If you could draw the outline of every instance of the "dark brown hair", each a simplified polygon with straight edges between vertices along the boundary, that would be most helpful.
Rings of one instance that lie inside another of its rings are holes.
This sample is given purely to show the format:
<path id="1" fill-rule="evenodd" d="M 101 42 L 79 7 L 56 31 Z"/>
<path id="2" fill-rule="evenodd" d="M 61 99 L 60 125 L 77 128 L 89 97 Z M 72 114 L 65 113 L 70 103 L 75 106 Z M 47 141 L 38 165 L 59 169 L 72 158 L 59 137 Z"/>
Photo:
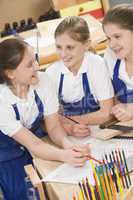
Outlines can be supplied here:
<path id="1" fill-rule="evenodd" d="M 17 68 L 17 67 L 21 62 L 24 56 L 25 52 L 27 48 L 27 43 L 21 40 L 17 39 L 9 39 L 2 41 L 0 44 L 0 83 L 4 83 L 11 84 L 9 79 L 6 74 L 6 70 L 13 70 Z"/>
<path id="2" fill-rule="evenodd" d="M 121 4 L 119 5 L 118 5 L 109 10 L 106 14 L 103 20 L 103 27 L 104 29 L 104 25 L 111 23 L 114 24 L 118 25 L 120 28 L 128 30 L 133 31 L 133 4 Z"/>
<path id="3" fill-rule="evenodd" d="M 77 16 L 69 16 L 71 17 L 67 17 L 63 20 L 61 22 L 57 27 L 55 31 L 55 38 L 60 35 L 67 32 L 71 38 L 75 40 L 83 43 L 90 39 L 90 34 L 87 22 L 82 18 Z"/>

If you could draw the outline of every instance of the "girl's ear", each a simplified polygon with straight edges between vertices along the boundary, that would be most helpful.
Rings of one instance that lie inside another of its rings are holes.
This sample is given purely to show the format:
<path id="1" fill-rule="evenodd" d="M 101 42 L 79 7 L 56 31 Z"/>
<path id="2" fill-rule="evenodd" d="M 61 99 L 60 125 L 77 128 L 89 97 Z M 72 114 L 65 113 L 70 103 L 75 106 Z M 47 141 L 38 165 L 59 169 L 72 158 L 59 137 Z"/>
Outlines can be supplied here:
<path id="1" fill-rule="evenodd" d="M 85 50 L 86 48 L 86 51 L 91 51 L 92 53 L 96 53 L 96 52 L 93 46 L 92 47 L 92 43 L 90 39 L 86 42 Z"/>
<path id="2" fill-rule="evenodd" d="M 9 70 L 9 69 L 5 71 L 6 76 L 11 80 L 15 79 L 14 78 L 14 70 Z"/>
<path id="3" fill-rule="evenodd" d="M 91 40 L 90 39 L 86 42 L 85 46 L 85 50 L 88 51 L 90 49 L 91 45 Z"/>

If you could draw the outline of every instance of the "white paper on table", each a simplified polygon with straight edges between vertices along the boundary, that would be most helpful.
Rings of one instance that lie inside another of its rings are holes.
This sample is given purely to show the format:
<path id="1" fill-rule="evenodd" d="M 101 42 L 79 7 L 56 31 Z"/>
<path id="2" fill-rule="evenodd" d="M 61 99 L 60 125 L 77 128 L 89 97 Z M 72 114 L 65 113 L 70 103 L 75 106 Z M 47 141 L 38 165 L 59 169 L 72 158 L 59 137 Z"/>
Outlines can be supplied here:
<path id="1" fill-rule="evenodd" d="M 69 137 L 71 140 L 77 143 L 84 143 L 82 144 L 90 143 L 91 147 L 91 155 L 97 159 L 102 160 L 106 152 L 106 154 L 113 152 L 111 151 L 119 148 L 121 150 L 122 148 L 125 152 L 126 158 L 133 156 L 133 141 L 131 140 L 125 140 L 113 139 L 105 141 L 101 140 L 89 136 L 85 138 L 79 138 Z M 89 161 L 87 161 L 84 167 L 73 167 L 67 164 L 64 164 L 58 167 L 53 171 L 46 176 L 43 180 L 46 182 L 54 182 L 67 183 L 76 184 L 82 180 L 83 178 L 88 177 L 89 183 L 93 185 L 94 185 L 94 180 L 91 167 Z M 92 134 L 96 134 L 94 133 L 100 129 L 96 126 L 92 126 L 91 128 Z"/>
<path id="2" fill-rule="evenodd" d="M 95 181 L 94 183 L 94 180 L 91 166 L 88 160 L 85 165 L 82 167 L 74 167 L 68 164 L 63 164 L 58 167 L 53 171 L 46 176 L 43 180 L 45 182 L 57 182 L 61 183 L 78 184 L 81 180 L 82 182 L 82 179 L 87 177 L 90 184 L 94 185 Z"/>
<path id="3" fill-rule="evenodd" d="M 126 157 L 127 158 L 131 156 L 133 156 L 133 140 L 123 139 L 113 139 L 113 138 L 109 140 L 102 140 L 95 138 L 89 136 L 84 138 L 76 138 L 71 136 L 70 139 L 74 142 L 81 144 L 90 144 L 91 152 L 92 156 L 93 156 L 98 159 L 103 159 L 104 155 L 110 153 L 115 150 L 118 149 L 122 150 L 123 149 L 125 153 Z M 90 126 L 91 131 L 91 135 L 93 136 L 100 130 L 102 130 L 97 126 Z"/>

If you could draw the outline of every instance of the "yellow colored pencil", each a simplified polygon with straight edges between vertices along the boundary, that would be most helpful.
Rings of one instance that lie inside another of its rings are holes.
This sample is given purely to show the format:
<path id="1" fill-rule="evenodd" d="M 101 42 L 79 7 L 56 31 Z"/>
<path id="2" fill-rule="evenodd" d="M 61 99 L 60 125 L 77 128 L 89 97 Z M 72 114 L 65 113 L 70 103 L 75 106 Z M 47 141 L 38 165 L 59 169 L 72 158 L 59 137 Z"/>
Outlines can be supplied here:
<path id="1" fill-rule="evenodd" d="M 116 174 L 118 186 L 120 191 L 120 196 L 123 197 L 124 193 L 122 185 L 121 180 L 119 176 L 117 168 L 115 167 L 114 169 Z"/>
<path id="2" fill-rule="evenodd" d="M 112 196 L 109 184 L 108 178 L 105 170 L 103 168 L 103 172 L 106 186 L 109 200 L 112 200 Z"/>
<path id="3" fill-rule="evenodd" d="M 90 188 L 92 196 L 92 200 L 96 200 L 95 194 L 94 191 L 94 186 L 90 185 Z"/>
<path id="4" fill-rule="evenodd" d="M 111 173 L 109 172 L 108 171 L 108 176 L 110 181 L 110 185 L 112 190 L 113 198 L 113 200 L 117 200 L 117 195 L 116 197 L 117 194 L 115 193 L 117 193 L 114 183 L 112 179 Z"/>

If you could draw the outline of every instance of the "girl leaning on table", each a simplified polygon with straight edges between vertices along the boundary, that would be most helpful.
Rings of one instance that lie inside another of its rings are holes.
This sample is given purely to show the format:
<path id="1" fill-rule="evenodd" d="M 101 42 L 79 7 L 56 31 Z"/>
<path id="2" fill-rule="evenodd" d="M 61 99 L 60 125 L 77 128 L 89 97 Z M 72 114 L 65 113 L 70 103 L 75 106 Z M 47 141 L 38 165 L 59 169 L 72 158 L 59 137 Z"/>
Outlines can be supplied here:
<path id="1" fill-rule="evenodd" d="M 0 43 L 0 116 L 0 187 L 1 187 L 6 200 L 27 200 L 26 188 L 24 179 L 26 175 L 24 171 L 24 165 L 32 163 L 32 158 L 29 151 L 42 159 L 63 161 L 78 166 L 84 165 L 89 149 L 88 145 L 76 146 L 67 139 L 65 131 L 61 128 L 58 117 L 58 102 L 54 93 L 52 85 L 47 76 L 42 72 L 38 72 L 39 67 L 37 62 L 36 62 L 33 50 L 30 46 L 23 41 L 16 39 L 9 39 Z M 45 143 L 39 138 L 45 135 L 41 125 L 45 120 L 47 131 L 49 136 L 54 143 L 64 148 L 62 149 Z"/>
<path id="2" fill-rule="evenodd" d="M 89 50 L 91 47 L 90 34 L 87 22 L 83 18 L 75 16 L 71 16 L 64 19 L 57 27 L 55 31 L 55 40 L 57 51 L 59 55 L 61 60 L 54 63 L 45 71 L 51 78 L 55 85 L 60 104 L 60 106 L 63 110 L 61 114 L 60 119 L 64 127 L 69 135 L 73 135 L 78 137 L 90 135 L 88 125 L 100 124 L 109 119 L 110 115 L 110 111 L 113 104 L 112 98 L 114 94 L 113 89 L 103 58 L 93 53 Z M 70 116 L 73 120 L 77 121 L 77 123 L 72 122 L 66 117 Z"/>
<path id="3" fill-rule="evenodd" d="M 120 4 L 120 5 L 113 8 L 108 11 L 103 20 L 103 28 L 108 40 L 108 46 L 109 46 L 105 53 L 104 58 L 109 70 L 116 96 L 116 105 L 113 107 L 112 112 L 118 120 L 123 121 L 133 119 L 133 4 Z"/>

